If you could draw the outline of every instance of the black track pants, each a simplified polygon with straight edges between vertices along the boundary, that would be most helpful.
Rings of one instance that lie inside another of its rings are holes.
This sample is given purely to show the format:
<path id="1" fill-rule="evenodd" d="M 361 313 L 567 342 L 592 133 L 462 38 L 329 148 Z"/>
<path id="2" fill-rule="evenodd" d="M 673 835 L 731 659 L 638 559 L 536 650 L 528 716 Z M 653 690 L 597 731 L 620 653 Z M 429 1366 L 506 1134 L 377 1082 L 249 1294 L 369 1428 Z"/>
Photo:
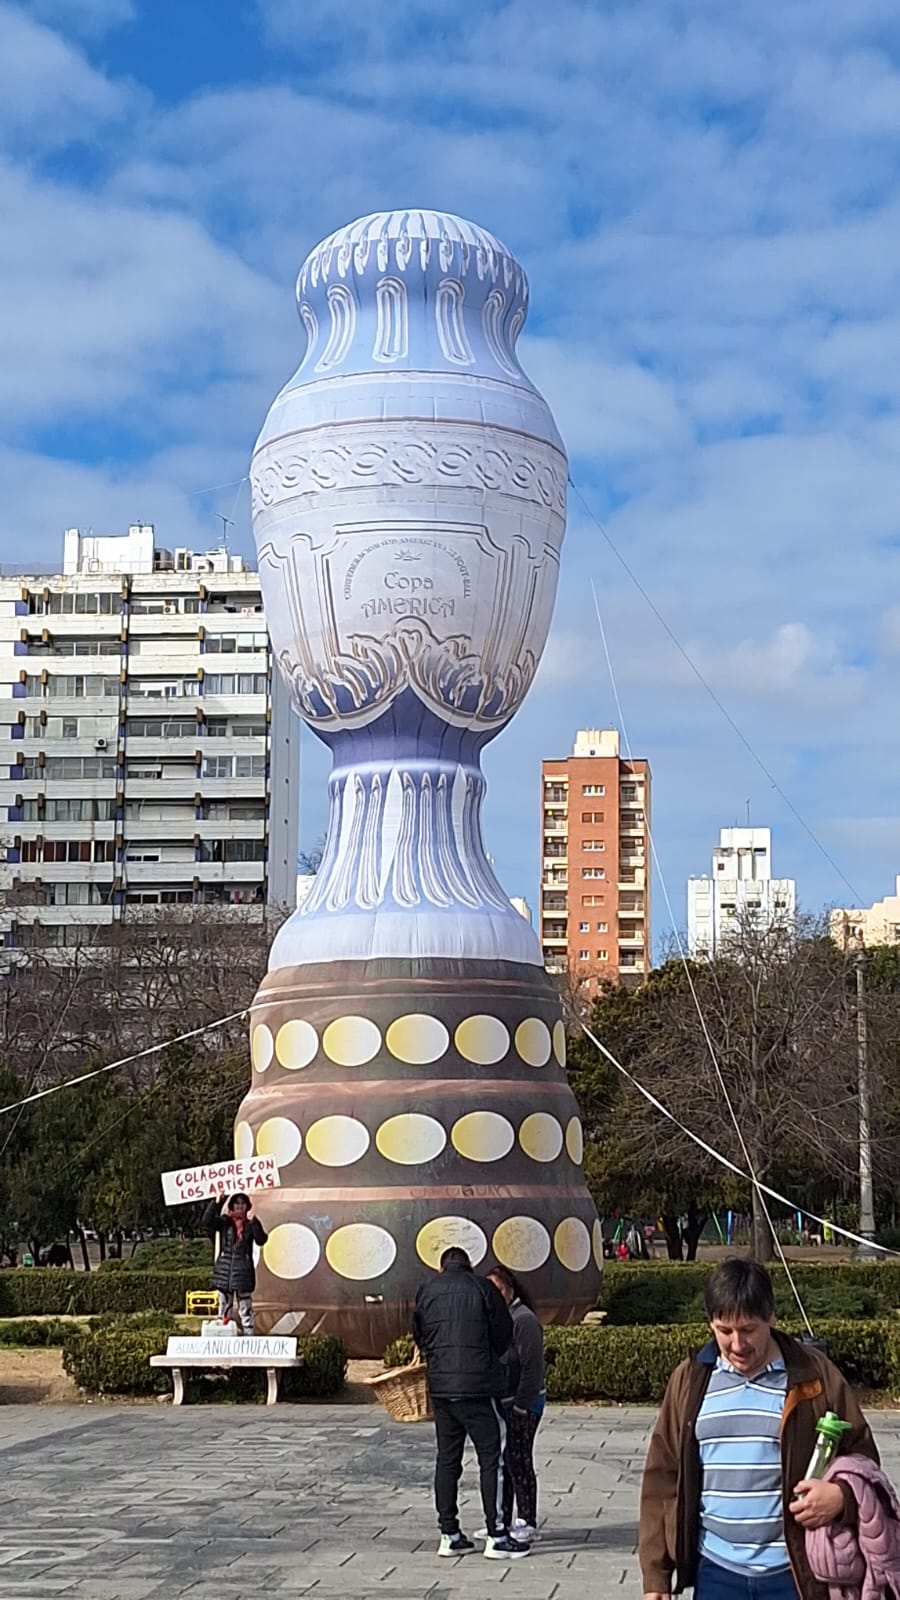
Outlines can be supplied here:
<path id="1" fill-rule="evenodd" d="M 503 1532 L 503 1458 L 506 1429 L 500 1406 L 488 1398 L 456 1399 L 432 1397 L 437 1447 L 435 1478 L 435 1496 L 440 1532 L 454 1534 L 459 1528 L 457 1495 L 466 1438 L 471 1438 L 479 1463 L 481 1495 L 488 1532 L 494 1534 Z"/>

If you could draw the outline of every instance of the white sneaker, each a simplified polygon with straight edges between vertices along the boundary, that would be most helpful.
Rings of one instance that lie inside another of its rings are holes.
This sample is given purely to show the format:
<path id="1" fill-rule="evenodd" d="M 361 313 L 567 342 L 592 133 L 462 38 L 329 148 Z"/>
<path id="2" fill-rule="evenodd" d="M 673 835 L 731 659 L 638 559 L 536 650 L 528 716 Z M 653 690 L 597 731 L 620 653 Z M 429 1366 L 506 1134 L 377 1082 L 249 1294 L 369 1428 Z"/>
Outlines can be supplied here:
<path id="1" fill-rule="evenodd" d="M 540 1538 L 539 1529 L 518 1519 L 514 1523 L 510 1531 L 513 1538 L 518 1541 L 530 1544 L 537 1542 Z"/>

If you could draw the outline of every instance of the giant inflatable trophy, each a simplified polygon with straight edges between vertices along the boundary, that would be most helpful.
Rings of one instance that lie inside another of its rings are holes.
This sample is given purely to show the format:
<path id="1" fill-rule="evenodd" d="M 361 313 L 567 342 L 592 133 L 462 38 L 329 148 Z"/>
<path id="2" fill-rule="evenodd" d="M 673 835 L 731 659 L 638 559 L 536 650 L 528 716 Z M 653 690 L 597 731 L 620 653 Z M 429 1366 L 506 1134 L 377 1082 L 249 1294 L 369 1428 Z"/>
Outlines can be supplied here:
<path id="1" fill-rule="evenodd" d="M 451 215 L 413 210 L 373 215 L 335 232 L 307 257 L 296 286 L 307 351 L 298 371 L 275 400 L 256 445 L 252 467 L 253 525 L 274 655 L 300 714 L 333 753 L 327 842 L 311 895 L 277 934 L 251 1022 L 253 1080 L 235 1126 L 236 1153 L 276 1155 L 284 1186 L 256 1202 L 270 1236 L 259 1267 L 257 1315 L 261 1329 L 338 1332 L 354 1356 L 380 1356 L 391 1338 L 407 1330 L 415 1291 L 451 1243 L 463 1246 L 481 1272 L 497 1261 L 523 1275 L 545 1320 L 572 1322 L 594 1303 L 600 1285 L 601 1233 L 582 1172 L 582 1128 L 564 1072 L 566 1030 L 531 927 L 511 906 L 486 857 L 480 830 L 482 749 L 514 715 L 532 683 L 550 625 L 565 525 L 567 461 L 549 409 L 519 365 L 515 347 L 527 313 L 527 283 L 520 264 L 491 233 Z"/>

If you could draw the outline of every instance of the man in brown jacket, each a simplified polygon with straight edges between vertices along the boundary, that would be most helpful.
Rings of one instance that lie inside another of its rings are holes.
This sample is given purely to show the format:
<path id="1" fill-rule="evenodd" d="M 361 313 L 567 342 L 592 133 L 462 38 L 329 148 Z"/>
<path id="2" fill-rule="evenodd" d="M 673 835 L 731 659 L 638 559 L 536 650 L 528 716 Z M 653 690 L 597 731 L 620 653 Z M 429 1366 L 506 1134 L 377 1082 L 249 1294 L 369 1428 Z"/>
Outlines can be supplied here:
<path id="1" fill-rule="evenodd" d="M 753 1261 L 733 1259 L 719 1265 L 707 1281 L 706 1308 L 714 1339 L 676 1369 L 669 1382 L 648 1451 L 641 1493 L 639 1552 L 645 1600 L 659 1600 L 693 1587 L 696 1600 L 828 1600 L 827 1590 L 812 1578 L 805 1556 L 805 1530 L 855 1518 L 855 1505 L 839 1485 L 804 1479 L 815 1442 L 815 1422 L 829 1409 L 851 1425 L 841 1450 L 878 1460 L 877 1449 L 854 1396 L 840 1372 L 815 1348 L 774 1330 L 774 1292 L 766 1270 Z"/>

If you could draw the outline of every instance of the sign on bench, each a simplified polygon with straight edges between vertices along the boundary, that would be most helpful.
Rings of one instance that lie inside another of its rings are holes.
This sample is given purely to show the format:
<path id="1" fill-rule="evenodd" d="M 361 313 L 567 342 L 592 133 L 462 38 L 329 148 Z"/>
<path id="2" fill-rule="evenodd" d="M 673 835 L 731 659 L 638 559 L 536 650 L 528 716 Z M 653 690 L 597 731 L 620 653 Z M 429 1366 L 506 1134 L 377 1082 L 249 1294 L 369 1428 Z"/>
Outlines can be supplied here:
<path id="1" fill-rule="evenodd" d="M 297 1337 L 277 1336 L 230 1337 L 226 1336 L 169 1336 L 167 1343 L 166 1357 L 194 1358 L 215 1365 L 224 1359 L 230 1364 L 265 1366 L 270 1359 L 297 1359 Z"/>
<path id="2" fill-rule="evenodd" d="M 184 1394 L 183 1368 L 263 1368 L 267 1374 L 267 1405 L 274 1405 L 278 1398 L 278 1374 L 281 1369 L 302 1367 L 304 1359 L 297 1355 L 297 1337 L 271 1335 L 248 1337 L 208 1337 L 172 1336 L 168 1337 L 166 1354 L 150 1357 L 151 1367 L 169 1369 L 173 1372 L 174 1405 L 182 1405 Z"/>

